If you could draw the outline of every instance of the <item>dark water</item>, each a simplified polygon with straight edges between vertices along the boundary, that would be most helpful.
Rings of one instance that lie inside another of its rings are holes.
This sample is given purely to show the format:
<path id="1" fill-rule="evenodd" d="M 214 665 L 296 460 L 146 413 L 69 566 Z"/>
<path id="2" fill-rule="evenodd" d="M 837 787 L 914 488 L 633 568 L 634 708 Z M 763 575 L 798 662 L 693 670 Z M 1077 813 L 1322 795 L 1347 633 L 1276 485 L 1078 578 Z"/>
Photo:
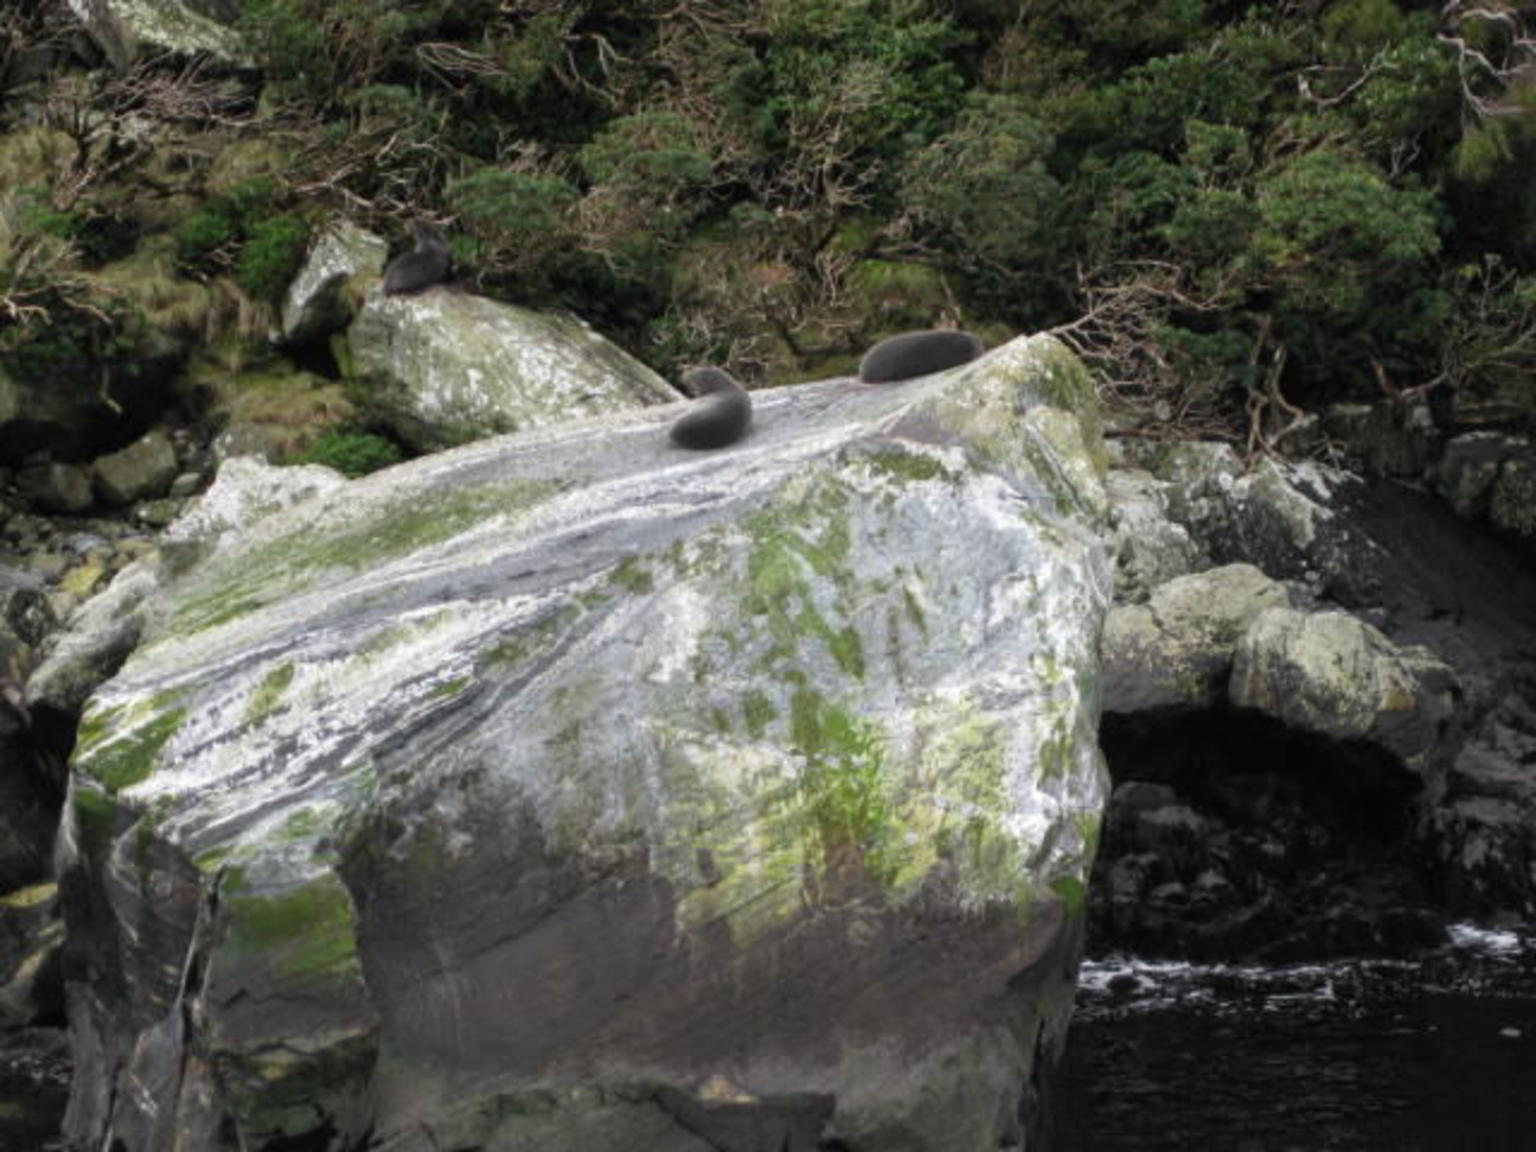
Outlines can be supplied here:
<path id="1" fill-rule="evenodd" d="M 57 1136 L 68 1094 L 69 1065 L 61 1034 L 40 1032 L 10 1037 L 0 1049 L 0 1152 L 44 1152 L 59 1147 Z"/>
<path id="2" fill-rule="evenodd" d="M 1086 963 L 1056 1104 L 1056 1152 L 1536 1152 L 1536 939 L 1460 928 L 1451 947 L 1415 963 L 1368 961 L 1272 968 L 1161 964 L 1122 959 Z M 68 1063 L 56 1034 L 0 1049 L 0 1152 L 44 1152 L 53 1148 L 67 1095 Z"/>
<path id="3" fill-rule="evenodd" d="M 1056 1152 L 1317 1152 L 1354 1149 L 1411 1152 L 1536 1152 L 1536 940 L 1460 927 L 1451 946 L 1422 962 L 1341 962 L 1322 965 L 1251 969 L 1109 960 L 1085 965 L 1056 1107 Z"/>

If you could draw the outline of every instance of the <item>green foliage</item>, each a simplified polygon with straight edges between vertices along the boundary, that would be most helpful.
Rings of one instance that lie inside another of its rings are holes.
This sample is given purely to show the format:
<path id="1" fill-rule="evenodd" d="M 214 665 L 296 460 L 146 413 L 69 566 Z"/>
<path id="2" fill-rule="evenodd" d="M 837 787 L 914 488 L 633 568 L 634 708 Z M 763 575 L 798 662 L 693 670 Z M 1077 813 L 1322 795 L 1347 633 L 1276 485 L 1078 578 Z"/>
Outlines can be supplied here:
<path id="1" fill-rule="evenodd" d="M 532 303 L 569 305 L 665 371 L 690 358 L 726 358 L 766 378 L 802 376 L 852 355 L 882 324 L 926 325 L 957 309 L 967 325 L 1022 330 L 1065 324 L 1094 311 L 1092 347 L 1115 379 L 1135 375 L 1145 396 L 1245 397 L 1259 363 L 1281 365 L 1286 397 L 1305 403 L 1373 387 L 1378 364 L 1403 380 L 1432 378 L 1447 360 L 1482 356 L 1450 330 L 1467 308 L 1452 269 L 1494 256 L 1517 278 L 1536 269 L 1536 201 L 1528 194 L 1536 140 L 1528 8 L 1370 0 L 1278 5 L 1082 0 L 718 0 L 707 6 L 601 0 L 245 0 L 243 22 L 262 69 L 261 115 L 294 140 L 295 183 L 323 190 L 320 209 L 411 206 L 447 219 L 456 261 L 478 289 Z M 174 230 L 181 267 L 201 277 L 233 275 L 251 295 L 273 300 L 296 266 L 305 228 L 278 186 L 265 179 L 239 185 L 187 215 Z M 78 263 L 118 242 L 111 203 L 38 194 L 19 219 L 31 251 Z M 1489 302 L 1489 347 L 1520 325 Z"/>
<path id="2" fill-rule="evenodd" d="M 1328 150 L 1305 154 L 1282 168 L 1260 188 L 1257 200 L 1260 221 L 1253 240 L 1251 260 L 1284 285 L 1288 305 L 1298 310 L 1331 314 L 1348 323 L 1370 305 L 1372 290 L 1400 293 L 1440 247 L 1434 197 L 1425 191 L 1393 187 L 1378 168 Z"/>
<path id="3" fill-rule="evenodd" d="M 1046 166 L 1055 142 L 1046 126 L 1026 111 L 1015 97 L 994 96 L 979 100 L 960 120 L 954 129 L 908 159 L 903 178 L 902 198 L 917 218 L 943 237 L 959 259 L 1005 268 L 1025 269 L 1056 248 L 1054 235 L 1063 188 Z"/>
<path id="4" fill-rule="evenodd" d="M 225 195 L 210 201 L 184 219 L 174 233 L 178 260 L 187 269 L 208 274 L 232 266 L 237 282 L 255 299 L 275 303 L 301 266 L 309 233 L 308 225 L 295 215 L 269 214 L 278 192 L 271 178 L 260 177 L 233 185 Z"/>
<path id="5" fill-rule="evenodd" d="M 246 0 L 239 25 L 261 60 L 264 70 L 283 94 L 322 103 L 335 101 L 348 89 L 371 84 L 410 51 L 416 40 L 436 30 L 453 4 L 449 0 L 289 0 Z"/>
<path id="6" fill-rule="evenodd" d="M 493 239 L 514 242 L 557 232 L 563 227 L 565 213 L 579 196 L 576 189 L 557 176 L 487 169 L 450 183 L 447 194 L 448 203 L 460 214 L 462 221 L 478 234 Z"/>
<path id="7" fill-rule="evenodd" d="M 20 230 L 67 241 L 76 239 L 82 230 L 83 220 L 78 212 L 55 208 L 45 188 L 33 185 L 19 189 L 17 209 Z"/>
<path id="8" fill-rule="evenodd" d="M 639 198 L 657 201 L 672 199 L 707 182 L 714 166 L 701 149 L 695 125 L 682 116 L 671 111 L 652 111 L 614 119 L 579 154 L 580 163 L 591 181 L 607 184 Z"/>
<path id="9" fill-rule="evenodd" d="M 276 302 L 299 270 L 304 258 L 309 232 L 308 226 L 298 217 L 283 215 L 259 220 L 251 228 L 236 265 L 236 279 L 254 298 Z"/>
<path id="10" fill-rule="evenodd" d="M 301 462 L 320 464 L 333 468 L 350 477 L 362 476 L 399 462 L 402 458 L 401 450 L 395 442 L 379 434 L 353 429 L 332 429 L 321 433 L 302 458 Z"/>
<path id="11" fill-rule="evenodd" d="M 186 217 L 176 229 L 175 240 L 178 259 L 184 266 L 197 267 L 207 265 L 218 252 L 238 239 L 238 225 L 225 205 L 214 205 L 199 210 Z"/>
<path id="12" fill-rule="evenodd" d="M 743 119 L 737 126 L 766 153 L 787 151 L 786 161 L 805 151 L 840 168 L 853 168 L 866 159 L 897 155 L 912 142 L 923 143 L 938 134 L 962 105 L 967 85 L 953 57 L 970 36 L 947 21 L 922 17 L 923 5 L 894 0 L 774 0 L 766 6 L 771 36 L 725 80 L 728 107 Z"/>
<path id="13" fill-rule="evenodd" d="M 1341 0 L 1329 7 L 1322 19 L 1323 33 L 1329 41 L 1367 55 L 1401 39 L 1408 30 L 1408 19 L 1393 0 Z"/>

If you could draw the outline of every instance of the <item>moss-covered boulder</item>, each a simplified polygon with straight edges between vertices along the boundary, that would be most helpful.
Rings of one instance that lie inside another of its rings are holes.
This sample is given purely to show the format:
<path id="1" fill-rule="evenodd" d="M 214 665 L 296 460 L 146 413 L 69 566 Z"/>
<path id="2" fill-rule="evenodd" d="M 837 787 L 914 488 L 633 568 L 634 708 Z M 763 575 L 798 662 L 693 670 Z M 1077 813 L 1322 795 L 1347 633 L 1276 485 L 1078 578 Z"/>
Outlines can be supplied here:
<path id="1" fill-rule="evenodd" d="M 242 0 L 68 0 L 70 7 L 111 62 L 120 69 L 130 66 L 146 49 L 168 51 L 189 55 L 204 54 L 233 63 L 249 63 L 249 51 L 234 26 L 242 12 Z"/>
<path id="2" fill-rule="evenodd" d="M 378 416 L 406 443 L 424 452 L 495 434 L 535 429 L 566 420 L 675 401 L 683 396 L 652 371 L 573 317 L 539 313 L 441 286 L 413 296 L 372 295 L 349 330 L 350 370 L 368 391 Z"/>
<path id="3" fill-rule="evenodd" d="M 1023 1142 L 1069 1015 L 1087 872 L 1106 783 L 1098 746 L 1097 646 L 1110 580 L 1098 537 L 1106 505 L 1087 375 L 1055 341 L 1022 338 L 947 374 L 872 388 L 844 379 L 763 393 L 749 438 L 719 453 L 685 453 L 666 434 L 681 405 L 611 415 L 424 457 L 321 494 L 237 533 L 153 597 L 144 643 L 88 704 L 74 756 L 66 823 L 71 1018 L 77 1065 L 69 1138 L 96 1147 L 109 1132 L 125 1151 L 292 1147 L 420 1152 L 441 1148 L 984 1152 Z"/>

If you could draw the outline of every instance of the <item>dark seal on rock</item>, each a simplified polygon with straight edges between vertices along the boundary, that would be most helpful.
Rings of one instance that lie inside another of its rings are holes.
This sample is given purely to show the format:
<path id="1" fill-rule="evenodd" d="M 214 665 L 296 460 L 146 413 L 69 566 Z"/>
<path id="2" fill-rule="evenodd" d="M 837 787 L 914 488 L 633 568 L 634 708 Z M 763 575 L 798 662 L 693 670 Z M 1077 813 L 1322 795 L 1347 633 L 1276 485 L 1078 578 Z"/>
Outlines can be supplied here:
<path id="1" fill-rule="evenodd" d="M 413 249 L 398 256 L 389 262 L 384 272 L 384 294 L 389 295 L 416 293 L 440 282 L 446 277 L 450 263 L 450 254 L 447 245 L 432 226 L 423 221 L 416 221 L 411 224 L 416 241 Z"/>
<path id="2" fill-rule="evenodd" d="M 860 363 L 859 378 L 862 383 L 877 383 L 890 382 L 917 377 L 955 367 L 978 357 L 985 350 L 981 340 L 973 334 L 959 330 L 925 330 L 900 334 L 879 342 L 865 353 Z"/>
<path id="3" fill-rule="evenodd" d="M 691 411 L 677 420 L 670 429 L 672 442 L 687 448 L 703 449 L 723 447 L 741 438 L 750 424 L 752 407 L 750 395 L 728 372 L 714 367 L 701 367 L 685 373 L 682 379 L 683 390 L 700 398 Z"/>

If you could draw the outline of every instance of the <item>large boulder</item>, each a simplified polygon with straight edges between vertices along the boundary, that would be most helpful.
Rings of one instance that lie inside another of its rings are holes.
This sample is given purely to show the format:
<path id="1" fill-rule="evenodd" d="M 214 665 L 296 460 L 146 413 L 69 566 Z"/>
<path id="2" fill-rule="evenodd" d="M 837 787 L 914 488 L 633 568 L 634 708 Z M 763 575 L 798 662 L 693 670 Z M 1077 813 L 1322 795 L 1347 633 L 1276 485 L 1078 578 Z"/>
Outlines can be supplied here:
<path id="1" fill-rule="evenodd" d="M 573 317 L 538 313 L 441 286 L 413 296 L 372 296 L 348 330 L 352 372 L 368 387 L 377 415 L 407 444 L 426 452 L 499 433 L 530 430 L 573 419 L 676 401 L 683 396 L 655 373 Z"/>
<path id="2" fill-rule="evenodd" d="M 243 8 L 241 0 L 68 0 L 70 8 L 115 67 L 125 68 L 132 64 L 146 48 L 164 50 L 188 55 L 205 54 L 233 63 L 249 63 L 249 51 L 235 27 Z"/>
<path id="3" fill-rule="evenodd" d="M 1423 647 L 1398 647 L 1374 627 L 1343 611 L 1307 613 L 1275 606 L 1258 615 L 1244 635 L 1234 658 L 1230 691 L 1232 704 L 1266 712 L 1289 726 L 1340 742 L 1359 742 L 1377 748 L 1420 776 L 1443 775 L 1456 749 L 1459 728 L 1453 723 L 1460 690 L 1454 671 Z"/>
<path id="4" fill-rule="evenodd" d="M 1032 1095 L 1061 1044 L 1070 1010 L 1086 875 L 1106 786 L 1097 735 L 1097 642 L 1110 576 L 1095 532 L 1104 507 L 1087 375 L 1056 342 L 1021 338 L 951 373 L 887 387 L 835 380 L 763 394 L 749 439 L 721 453 L 683 453 L 667 440 L 678 405 L 483 442 L 397 466 L 267 517 L 205 557 L 155 598 L 145 641 L 89 704 L 76 750 L 66 819 L 70 1016 L 77 1067 L 67 1129 L 74 1142 L 129 1151 L 293 1147 L 411 1152 L 467 1147 L 632 1152 L 731 1150 L 977 1152 L 1020 1146 L 1040 1112 Z"/>

